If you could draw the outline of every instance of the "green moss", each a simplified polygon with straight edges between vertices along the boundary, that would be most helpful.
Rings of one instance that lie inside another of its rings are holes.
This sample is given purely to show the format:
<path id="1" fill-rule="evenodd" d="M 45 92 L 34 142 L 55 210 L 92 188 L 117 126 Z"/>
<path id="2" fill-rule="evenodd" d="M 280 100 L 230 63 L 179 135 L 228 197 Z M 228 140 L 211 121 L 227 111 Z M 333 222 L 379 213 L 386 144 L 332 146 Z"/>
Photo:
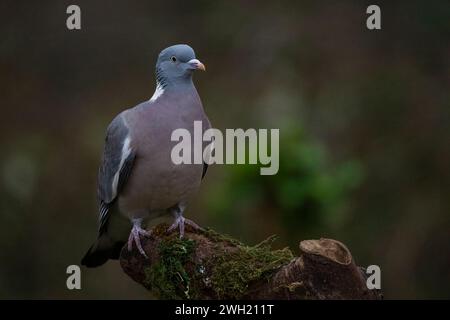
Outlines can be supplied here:
<path id="1" fill-rule="evenodd" d="M 160 243 L 159 249 L 160 257 L 159 262 L 150 267 L 145 269 L 145 277 L 144 284 L 163 299 L 187 299 L 191 298 L 190 293 L 190 278 L 184 267 L 190 258 L 195 248 L 195 241 L 191 239 L 180 239 L 176 237 L 166 239 Z"/>
<path id="2" fill-rule="evenodd" d="M 225 251 L 217 251 L 216 255 L 198 263 L 193 262 L 192 256 L 197 244 L 193 239 L 179 239 L 177 235 L 163 239 L 158 248 L 160 256 L 159 261 L 144 270 L 145 274 L 144 285 L 155 293 L 162 299 L 198 299 L 205 287 L 215 291 L 218 298 L 224 298 L 239 299 L 246 291 L 249 285 L 254 281 L 265 277 L 269 278 L 272 272 L 293 259 L 292 253 L 288 248 L 271 251 L 271 246 L 276 237 L 271 237 L 257 245 L 252 247 L 246 246 L 237 240 L 208 229 L 203 234 L 216 244 L 216 250 L 223 249 L 225 243 L 230 244 Z"/>
<path id="3" fill-rule="evenodd" d="M 261 243 L 253 247 L 244 246 L 243 244 L 238 245 L 238 250 L 226 253 L 213 259 L 211 266 L 211 280 L 212 286 L 217 293 L 219 298 L 226 298 L 239 299 L 246 291 L 251 282 L 270 275 L 272 272 L 293 259 L 293 254 L 288 248 L 272 251 L 270 246 L 276 237 L 271 237 Z"/>
<path id="4" fill-rule="evenodd" d="M 212 229 L 206 228 L 203 232 L 205 236 L 213 242 L 215 243 L 219 243 L 224 242 L 230 244 L 228 245 L 243 246 L 243 244 L 237 240 L 227 235 L 222 234 L 218 233 Z"/>

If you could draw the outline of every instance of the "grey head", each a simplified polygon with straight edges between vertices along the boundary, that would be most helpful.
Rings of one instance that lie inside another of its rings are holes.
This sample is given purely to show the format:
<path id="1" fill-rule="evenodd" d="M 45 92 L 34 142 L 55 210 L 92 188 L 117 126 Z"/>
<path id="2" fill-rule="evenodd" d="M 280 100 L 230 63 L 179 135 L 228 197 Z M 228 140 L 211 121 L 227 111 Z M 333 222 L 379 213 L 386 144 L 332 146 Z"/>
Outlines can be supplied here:
<path id="1" fill-rule="evenodd" d="M 156 77 L 157 85 L 165 88 L 176 85 L 192 85 L 192 75 L 195 70 L 200 70 L 205 71 L 205 66 L 198 60 L 196 58 L 194 50 L 190 46 L 183 44 L 179 44 L 168 47 L 160 52 L 156 65 Z"/>

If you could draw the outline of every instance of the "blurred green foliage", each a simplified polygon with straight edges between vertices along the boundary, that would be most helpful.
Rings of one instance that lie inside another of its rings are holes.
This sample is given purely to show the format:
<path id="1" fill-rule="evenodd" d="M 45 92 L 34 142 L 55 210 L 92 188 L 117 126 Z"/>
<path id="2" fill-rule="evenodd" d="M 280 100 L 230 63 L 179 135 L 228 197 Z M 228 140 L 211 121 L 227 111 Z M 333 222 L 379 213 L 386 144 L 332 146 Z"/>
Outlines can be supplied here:
<path id="1" fill-rule="evenodd" d="M 260 165 L 252 165 L 248 164 L 227 166 L 227 175 L 221 180 L 220 188 L 216 188 L 210 193 L 207 201 L 208 209 L 215 217 L 218 225 L 227 226 L 232 230 L 236 222 L 255 208 L 270 208 L 275 211 L 280 221 L 284 235 L 291 235 L 290 242 L 295 245 L 299 235 L 311 235 L 317 232 L 339 228 L 343 224 L 349 212 L 346 206 L 351 192 L 360 185 L 363 178 L 363 171 L 362 166 L 357 160 L 348 160 L 343 163 L 337 164 L 332 163 L 322 145 L 307 138 L 301 127 L 282 127 L 280 146 L 280 170 L 276 175 L 268 176 L 260 176 Z M 246 228 L 258 228 L 262 221 L 256 217 Z"/>

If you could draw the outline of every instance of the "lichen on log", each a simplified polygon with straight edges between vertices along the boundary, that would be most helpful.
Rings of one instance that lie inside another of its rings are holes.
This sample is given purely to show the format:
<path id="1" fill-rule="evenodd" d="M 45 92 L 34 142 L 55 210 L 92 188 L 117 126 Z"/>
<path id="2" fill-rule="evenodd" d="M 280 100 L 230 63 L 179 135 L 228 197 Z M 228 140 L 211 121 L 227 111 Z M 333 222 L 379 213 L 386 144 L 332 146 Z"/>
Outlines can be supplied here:
<path id="1" fill-rule="evenodd" d="M 332 239 L 309 240 L 300 242 L 300 254 L 297 258 L 287 247 L 278 251 L 271 248 L 275 237 L 271 237 L 255 246 L 248 246 L 232 238 L 208 229 L 200 231 L 187 227 L 184 239 L 180 239 L 177 232 L 167 233 L 167 224 L 160 224 L 153 228 L 151 237 L 141 239 L 144 249 L 148 255 L 148 259 L 143 256 L 134 248 L 130 253 L 125 246 L 121 251 L 120 262 L 125 273 L 161 299 L 380 299 L 382 294 L 377 290 L 367 290 L 365 274 L 356 266 L 348 249 L 341 243 Z"/>

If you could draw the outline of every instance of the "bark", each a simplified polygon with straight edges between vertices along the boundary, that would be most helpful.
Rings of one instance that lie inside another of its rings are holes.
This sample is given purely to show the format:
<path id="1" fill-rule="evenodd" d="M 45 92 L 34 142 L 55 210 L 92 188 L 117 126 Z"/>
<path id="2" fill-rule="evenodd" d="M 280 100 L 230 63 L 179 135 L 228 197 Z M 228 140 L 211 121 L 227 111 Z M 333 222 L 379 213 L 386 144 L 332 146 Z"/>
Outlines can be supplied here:
<path id="1" fill-rule="evenodd" d="M 365 271 L 356 265 L 350 252 L 345 245 L 338 241 L 330 239 L 308 240 L 300 241 L 298 257 L 294 257 L 289 249 L 271 250 L 272 237 L 253 247 L 247 246 L 234 239 L 217 233 L 211 230 L 197 231 L 187 227 L 185 237 L 179 240 L 178 233 L 167 234 L 167 225 L 161 224 L 152 229 L 152 237 L 140 239 L 149 258 L 140 254 L 135 247 L 129 252 L 126 246 L 122 249 L 120 263 L 125 273 L 160 298 L 165 299 L 383 299 L 380 290 L 371 290 L 367 289 Z"/>

